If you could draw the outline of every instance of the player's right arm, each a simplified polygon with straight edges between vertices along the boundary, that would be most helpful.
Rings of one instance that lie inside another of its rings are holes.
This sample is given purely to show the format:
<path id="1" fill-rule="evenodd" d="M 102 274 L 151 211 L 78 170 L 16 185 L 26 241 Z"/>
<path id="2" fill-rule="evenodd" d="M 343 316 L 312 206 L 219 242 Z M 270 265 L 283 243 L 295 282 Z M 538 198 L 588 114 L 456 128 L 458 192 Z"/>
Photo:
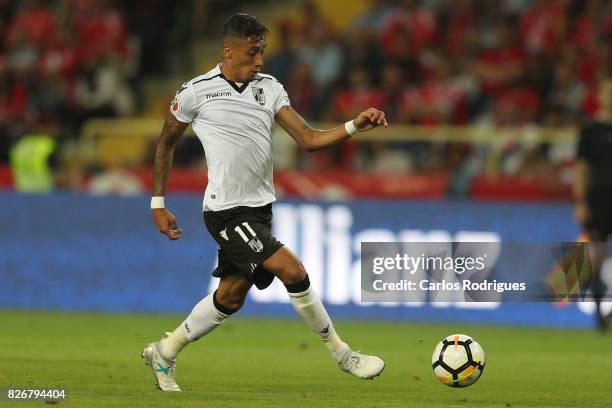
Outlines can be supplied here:
<path id="1" fill-rule="evenodd" d="M 173 157 L 176 145 L 179 138 L 185 131 L 189 124 L 178 121 L 169 111 L 156 147 L 153 168 L 154 175 L 153 180 L 153 197 L 164 197 L 166 190 L 168 178 L 172 167 Z M 179 239 L 183 230 L 177 226 L 176 219 L 172 213 L 165 208 L 155 208 L 151 210 L 153 219 L 157 229 L 171 240 Z"/>
<path id="2" fill-rule="evenodd" d="M 191 82 L 186 82 L 176 94 L 167 113 L 165 122 L 155 150 L 153 186 L 153 197 L 161 197 L 161 203 L 151 203 L 153 219 L 157 229 L 171 240 L 175 240 L 180 238 L 182 231 L 177 225 L 174 215 L 164 207 L 163 200 L 166 190 L 167 183 L 172 166 L 173 157 L 176 145 L 180 137 L 195 118 L 196 112 L 197 99 Z"/>

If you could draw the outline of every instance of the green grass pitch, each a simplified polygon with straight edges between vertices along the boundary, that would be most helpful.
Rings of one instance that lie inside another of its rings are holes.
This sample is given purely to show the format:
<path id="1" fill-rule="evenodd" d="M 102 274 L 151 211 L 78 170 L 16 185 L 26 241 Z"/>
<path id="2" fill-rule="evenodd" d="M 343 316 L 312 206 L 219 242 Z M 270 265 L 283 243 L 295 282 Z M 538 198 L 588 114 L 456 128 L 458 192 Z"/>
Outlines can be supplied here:
<path id="1" fill-rule="evenodd" d="M 31 402 L 9 402 L 4 395 L 0 400 L 0 406 L 133 407 L 390 407 L 612 407 L 612 336 L 587 331 L 411 323 L 338 321 L 334 324 L 340 335 L 356 349 L 380 355 L 388 364 L 381 376 L 372 381 L 359 380 L 339 370 L 318 340 L 301 320 L 284 320 L 233 318 L 213 333 L 187 348 L 178 360 L 177 380 L 184 393 L 165 393 L 155 390 L 152 375 L 139 356 L 143 346 L 177 325 L 181 316 L 169 316 L 12 311 L 0 311 L 0 388 L 6 393 L 6 387 L 29 388 L 66 387 L 69 397 L 53 406 L 42 400 Z M 440 384 L 433 375 L 430 365 L 431 354 L 436 343 L 445 336 L 457 332 L 473 335 L 487 352 L 487 365 L 481 380 L 467 389 L 453 389 Z"/>

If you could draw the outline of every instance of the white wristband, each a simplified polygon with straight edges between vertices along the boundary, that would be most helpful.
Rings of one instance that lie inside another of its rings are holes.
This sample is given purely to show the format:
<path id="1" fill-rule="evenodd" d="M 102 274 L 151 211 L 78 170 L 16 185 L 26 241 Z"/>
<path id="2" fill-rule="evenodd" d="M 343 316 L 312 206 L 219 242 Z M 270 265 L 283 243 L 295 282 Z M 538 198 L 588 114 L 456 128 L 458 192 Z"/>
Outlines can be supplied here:
<path id="1" fill-rule="evenodd" d="M 164 196 L 155 196 L 151 198 L 151 209 L 165 208 L 164 200 Z"/>
<path id="2" fill-rule="evenodd" d="M 358 130 L 355 126 L 353 120 L 352 120 L 345 122 L 345 131 L 351 136 L 358 132 Z"/>

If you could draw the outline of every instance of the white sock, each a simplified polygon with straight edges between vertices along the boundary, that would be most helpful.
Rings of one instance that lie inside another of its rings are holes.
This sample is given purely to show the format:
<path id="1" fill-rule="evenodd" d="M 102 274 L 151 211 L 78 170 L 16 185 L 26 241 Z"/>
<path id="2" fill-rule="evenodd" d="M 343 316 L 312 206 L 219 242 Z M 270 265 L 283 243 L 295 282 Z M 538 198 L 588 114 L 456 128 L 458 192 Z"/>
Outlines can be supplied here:
<path id="1" fill-rule="evenodd" d="M 335 360 L 339 362 L 349 349 L 350 350 L 349 346 L 340 339 L 336 332 L 329 316 L 315 291 L 309 286 L 304 292 L 294 293 L 289 292 L 290 299 L 293 306 L 300 316 L 307 322 L 310 327 L 320 338 Z"/>
<path id="2" fill-rule="evenodd" d="M 174 360 L 180 351 L 190 342 L 195 341 L 207 334 L 216 328 L 227 319 L 228 315 L 221 312 L 215 307 L 213 298 L 214 293 L 202 299 L 193 309 L 186 319 L 171 333 L 159 343 L 159 350 L 161 355 L 168 360 Z"/>
<path id="3" fill-rule="evenodd" d="M 158 349 L 161 355 L 167 360 L 171 361 L 175 360 L 178 353 L 191 341 L 186 337 L 183 326 L 184 322 L 172 332 L 167 332 L 167 337 L 161 340 L 158 344 Z"/>

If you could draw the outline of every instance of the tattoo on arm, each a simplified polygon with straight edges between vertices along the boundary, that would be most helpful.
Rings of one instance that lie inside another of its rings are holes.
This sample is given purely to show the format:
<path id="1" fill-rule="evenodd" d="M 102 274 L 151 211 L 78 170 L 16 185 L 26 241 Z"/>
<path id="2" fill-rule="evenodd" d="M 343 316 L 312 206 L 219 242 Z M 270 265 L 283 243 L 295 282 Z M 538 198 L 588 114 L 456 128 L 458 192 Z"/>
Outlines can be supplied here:
<path id="1" fill-rule="evenodd" d="M 189 125 L 176 120 L 171 114 L 168 114 L 155 150 L 154 166 L 153 196 L 164 196 L 166 190 L 167 182 L 172 166 L 174 152 L 177 141 Z"/>

